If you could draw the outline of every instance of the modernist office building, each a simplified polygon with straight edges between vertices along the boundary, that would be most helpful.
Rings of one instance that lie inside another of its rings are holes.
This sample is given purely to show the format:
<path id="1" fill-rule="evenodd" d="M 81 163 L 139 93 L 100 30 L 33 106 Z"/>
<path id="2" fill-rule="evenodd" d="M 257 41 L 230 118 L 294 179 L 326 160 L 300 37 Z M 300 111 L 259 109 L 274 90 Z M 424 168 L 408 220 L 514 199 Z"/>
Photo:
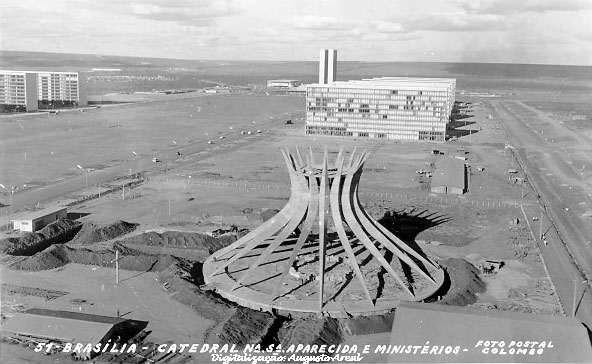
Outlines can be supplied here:
<path id="1" fill-rule="evenodd" d="M 348 137 L 379 138 L 379 139 L 445 141 L 446 128 L 454 104 L 456 79 L 424 78 L 383 77 L 345 82 L 331 81 L 307 85 L 306 108 L 306 134 Z M 320 63 L 320 73 L 324 73 L 327 63 L 321 56 Z M 333 75 L 337 74 L 334 68 Z"/>
<path id="2" fill-rule="evenodd" d="M 75 106 L 82 106 L 87 104 L 85 88 L 86 83 L 83 78 L 83 74 L 75 72 L 46 72 L 24 71 L 6 71 L 2 70 L 0 73 L 0 103 L 2 111 L 34 111 L 40 108 L 45 108 Z"/>

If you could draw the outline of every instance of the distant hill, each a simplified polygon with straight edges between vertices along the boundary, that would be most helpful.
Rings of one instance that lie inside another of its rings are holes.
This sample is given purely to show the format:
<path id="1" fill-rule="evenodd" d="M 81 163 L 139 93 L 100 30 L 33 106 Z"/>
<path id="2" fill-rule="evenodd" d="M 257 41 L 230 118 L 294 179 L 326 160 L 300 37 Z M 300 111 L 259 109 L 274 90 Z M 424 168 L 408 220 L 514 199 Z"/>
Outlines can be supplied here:
<path id="1" fill-rule="evenodd" d="M 0 63 L 3 68 L 14 69 L 18 68 L 35 69 L 48 69 L 65 68 L 79 70 L 86 70 L 94 68 L 131 68 L 144 67 L 146 68 L 168 66 L 172 63 L 178 63 L 174 60 L 135 57 L 94 55 L 86 54 L 60 53 L 34 52 L 8 51 L 0 51 Z M 179 61 L 183 62 L 199 63 L 199 61 Z"/>
<path id="2" fill-rule="evenodd" d="M 152 73 L 164 71 L 176 73 L 192 73 L 198 77 L 240 84 L 255 82 L 259 83 L 266 79 L 279 78 L 288 78 L 299 79 L 305 82 L 316 82 L 317 63 L 312 61 L 208 61 L 82 54 L 9 51 L 0 51 L 0 68 L 7 69 L 42 70 L 63 70 L 88 71 L 94 68 L 119 68 L 125 73 L 136 72 Z M 367 62 L 339 61 L 337 74 L 339 80 L 357 79 L 369 77 L 388 76 L 433 77 L 451 77 L 472 82 L 486 78 L 511 80 L 528 79 L 540 82 L 554 82 L 568 80 L 586 84 L 592 81 L 592 67 L 588 66 L 524 65 L 520 64 L 395 62 Z"/>

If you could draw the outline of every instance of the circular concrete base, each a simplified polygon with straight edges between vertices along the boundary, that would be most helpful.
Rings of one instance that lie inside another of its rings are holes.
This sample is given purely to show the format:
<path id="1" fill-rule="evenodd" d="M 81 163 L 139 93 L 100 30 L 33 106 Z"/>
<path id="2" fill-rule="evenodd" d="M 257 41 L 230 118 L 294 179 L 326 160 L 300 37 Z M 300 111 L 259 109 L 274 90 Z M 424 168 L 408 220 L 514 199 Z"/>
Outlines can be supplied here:
<path id="1" fill-rule="evenodd" d="M 432 277 L 435 282 L 426 282 L 415 293 L 414 298 L 408 294 L 390 278 L 385 275 L 380 279 L 380 266 L 365 265 L 363 271 L 370 296 L 373 300 L 372 305 L 366 296 L 363 286 L 354 275 L 344 273 L 349 267 L 338 258 L 328 263 L 325 270 L 323 306 L 319 300 L 320 282 L 316 279 L 307 281 L 288 274 L 284 281 L 279 281 L 290 252 L 275 254 L 272 262 L 261 265 L 249 280 L 237 285 L 237 282 L 258 256 L 256 253 L 245 256 L 216 274 L 213 273 L 225 263 L 227 259 L 218 259 L 215 253 L 204 262 L 203 273 L 207 287 L 225 298 L 242 306 L 261 311 L 272 312 L 285 316 L 302 316 L 321 315 L 338 318 L 375 315 L 387 313 L 396 307 L 400 301 L 421 301 L 434 295 L 443 284 L 445 274 L 442 268 L 432 271 Z M 299 271 L 303 272 L 307 269 L 319 269 L 313 262 L 303 263 Z M 279 284 L 279 297 L 274 300 L 274 291 Z M 314 256 L 314 251 L 308 253 Z"/>

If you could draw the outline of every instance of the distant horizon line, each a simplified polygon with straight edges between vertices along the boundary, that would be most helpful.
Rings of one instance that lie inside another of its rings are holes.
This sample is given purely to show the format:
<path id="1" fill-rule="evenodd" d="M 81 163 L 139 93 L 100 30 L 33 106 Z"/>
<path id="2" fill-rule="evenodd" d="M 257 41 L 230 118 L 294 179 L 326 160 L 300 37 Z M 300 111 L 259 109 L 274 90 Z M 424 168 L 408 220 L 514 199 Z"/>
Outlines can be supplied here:
<path id="1" fill-rule="evenodd" d="M 131 58 L 140 59 L 170 60 L 183 61 L 208 62 L 276 62 L 280 63 L 299 62 L 318 62 L 318 60 L 276 60 L 254 59 L 232 60 L 234 59 L 201 59 L 179 58 L 171 58 L 148 56 L 140 56 L 120 55 L 110 54 L 88 53 L 57 52 L 37 51 L 10 50 L 0 50 L 0 54 L 8 52 L 15 53 L 29 53 L 48 54 L 71 55 L 109 57 Z M 583 67 L 592 67 L 592 64 L 564 64 L 542 63 L 525 63 L 503 62 L 453 61 L 407 61 L 385 60 L 374 60 L 370 61 L 358 60 L 338 60 L 338 62 L 363 63 L 440 63 L 444 64 L 448 63 L 459 64 L 477 64 L 492 65 L 497 64 L 501 65 L 546 66 Z"/>

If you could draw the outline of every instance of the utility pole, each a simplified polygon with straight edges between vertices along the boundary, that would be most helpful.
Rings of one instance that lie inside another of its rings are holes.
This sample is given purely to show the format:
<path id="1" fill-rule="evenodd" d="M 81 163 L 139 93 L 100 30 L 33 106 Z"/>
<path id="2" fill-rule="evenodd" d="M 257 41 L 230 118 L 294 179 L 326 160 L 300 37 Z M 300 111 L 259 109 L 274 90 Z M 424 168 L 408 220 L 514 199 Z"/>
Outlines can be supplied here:
<path id="1" fill-rule="evenodd" d="M 543 237 L 543 232 L 542 234 L 543 228 L 543 212 L 541 209 L 541 215 L 540 222 L 539 226 L 540 224 L 540 229 L 539 236 L 541 240 Z"/>
<path id="2" fill-rule="evenodd" d="M 168 215 L 170 218 L 171 214 L 171 199 L 169 194 L 168 199 Z"/>
<path id="3" fill-rule="evenodd" d="M 115 265 L 116 277 L 116 283 L 119 283 L 119 262 L 118 264 L 119 258 L 119 253 L 117 249 L 116 251 Z"/>
<path id="4" fill-rule="evenodd" d="M 574 278 L 574 287 L 573 304 L 573 317 L 575 317 L 576 313 L 576 300 L 577 282 L 577 278 Z"/>
<path id="5" fill-rule="evenodd" d="M 116 247 L 115 250 L 115 259 L 111 261 L 111 263 L 115 263 L 115 270 L 116 282 L 118 285 L 119 281 L 119 262 L 120 258 L 119 256 L 119 252 Z"/>

